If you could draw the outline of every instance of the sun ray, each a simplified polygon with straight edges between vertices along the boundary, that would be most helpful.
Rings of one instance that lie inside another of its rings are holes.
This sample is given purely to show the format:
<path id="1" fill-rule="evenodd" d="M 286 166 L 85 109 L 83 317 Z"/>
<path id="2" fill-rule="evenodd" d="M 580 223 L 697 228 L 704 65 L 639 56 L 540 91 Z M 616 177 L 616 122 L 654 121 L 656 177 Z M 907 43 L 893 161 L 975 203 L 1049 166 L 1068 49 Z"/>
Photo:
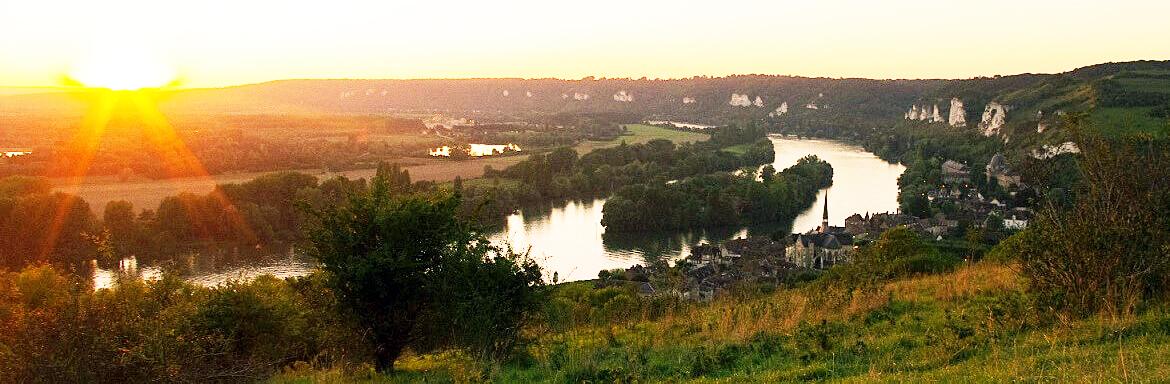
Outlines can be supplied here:
<path id="1" fill-rule="evenodd" d="M 79 156 L 71 159 L 65 172 L 65 190 L 76 190 L 83 181 L 90 168 L 91 163 L 97 151 L 106 128 L 111 120 L 114 109 L 117 103 L 117 97 L 111 91 L 102 91 L 98 96 L 94 104 L 84 118 L 79 130 L 71 140 L 67 148 L 79 148 Z M 43 243 L 40 248 L 40 260 L 47 260 L 54 251 L 59 237 L 74 203 L 76 199 L 65 199 L 58 205 Z"/>
<path id="2" fill-rule="evenodd" d="M 120 91 L 90 88 L 97 95 L 78 130 L 66 146 L 71 149 L 64 175 L 63 190 L 78 190 L 89 172 L 90 167 L 120 103 L 130 103 L 129 111 L 143 123 L 143 133 L 151 149 L 160 157 L 166 178 L 192 177 L 210 180 L 211 176 L 159 108 L 151 90 Z M 218 187 L 208 194 L 216 205 L 214 209 L 221 209 L 232 237 L 248 244 L 258 244 L 259 239 L 235 205 Z M 77 199 L 64 199 L 57 207 L 38 256 L 43 260 L 48 260 L 55 251 L 63 229 Z M 190 221 L 195 225 L 196 237 L 213 241 L 216 228 L 209 228 L 206 224 L 209 213 L 184 201 L 183 208 Z"/>
<path id="3" fill-rule="evenodd" d="M 157 104 L 146 91 L 133 92 L 131 99 L 145 125 L 147 137 L 154 145 L 155 150 L 164 157 L 165 170 L 168 177 L 191 177 L 211 179 L 211 175 L 206 170 L 202 163 L 187 146 L 184 140 L 176 134 L 174 128 L 158 108 Z M 244 242 L 255 243 L 259 240 L 234 204 L 218 187 L 209 194 L 225 212 L 233 233 L 243 237 Z M 200 214 L 196 207 L 185 207 L 191 219 L 197 219 Z M 203 236 L 209 236 L 210 229 L 202 229 L 206 232 Z"/>

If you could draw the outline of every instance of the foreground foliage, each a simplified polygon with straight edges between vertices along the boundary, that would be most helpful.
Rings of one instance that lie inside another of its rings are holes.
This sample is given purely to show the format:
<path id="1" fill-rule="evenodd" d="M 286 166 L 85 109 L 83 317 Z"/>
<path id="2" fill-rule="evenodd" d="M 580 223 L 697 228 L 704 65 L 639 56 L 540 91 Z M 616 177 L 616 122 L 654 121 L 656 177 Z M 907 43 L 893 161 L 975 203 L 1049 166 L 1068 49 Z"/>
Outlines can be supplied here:
<path id="1" fill-rule="evenodd" d="M 1011 243 L 1033 290 L 1046 306 L 1064 311 L 1077 317 L 1103 312 L 1113 316 L 1127 316 L 1149 302 L 1165 302 L 1170 296 L 1166 288 L 1170 281 L 1170 141 L 1147 136 L 1110 140 L 1090 134 L 1079 134 L 1077 139 L 1084 154 L 1079 156 L 1076 171 L 1082 182 L 1072 191 L 1077 199 L 1066 206 L 1052 202 L 1029 229 Z"/>
<path id="2" fill-rule="evenodd" d="M 407 346 L 423 347 L 456 345 L 470 349 L 480 357 L 498 359 L 509 355 L 528 313 L 537 301 L 541 278 L 540 268 L 530 259 L 522 260 L 493 246 L 470 224 L 456 217 L 460 204 L 459 196 L 440 194 L 406 194 L 409 183 L 394 183 L 389 178 L 396 173 L 382 172 L 373 179 L 370 191 L 351 195 L 347 204 L 326 207 L 313 212 L 320 222 L 312 234 L 308 252 L 320 262 L 329 286 L 352 315 L 368 328 L 379 372 L 392 370 L 395 361 Z"/>
<path id="3" fill-rule="evenodd" d="M 206 382 L 258 380 L 295 361 L 311 361 L 323 364 L 332 364 L 368 355 L 368 348 L 351 337 L 361 332 L 348 320 L 339 316 L 333 297 L 316 276 L 286 282 L 265 276 L 246 284 L 229 284 L 216 288 L 204 288 L 185 283 L 172 275 L 148 284 L 132 276 L 120 280 L 116 289 L 94 290 L 85 280 L 71 277 L 48 267 L 32 267 L 20 272 L 0 274 L 0 382 Z"/>

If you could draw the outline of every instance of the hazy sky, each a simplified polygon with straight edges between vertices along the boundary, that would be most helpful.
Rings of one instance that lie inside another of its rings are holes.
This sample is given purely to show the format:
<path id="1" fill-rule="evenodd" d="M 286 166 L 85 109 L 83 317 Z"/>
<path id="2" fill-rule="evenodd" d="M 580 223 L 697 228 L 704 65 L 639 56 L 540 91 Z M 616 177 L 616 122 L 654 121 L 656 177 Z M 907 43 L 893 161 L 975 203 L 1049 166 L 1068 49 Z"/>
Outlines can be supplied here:
<path id="1" fill-rule="evenodd" d="M 432 1 L 159 0 L 0 0 L 0 86 L 57 86 L 64 75 L 93 60 L 139 68 L 143 60 L 163 63 L 179 75 L 185 86 L 218 86 L 290 78 L 580 77 L 680 77 L 755 73 L 842 77 L 899 78 L 961 78 L 983 75 L 1062 71 L 1094 63 L 1143 59 L 1170 59 L 1170 1 L 1115 0 L 1111 1 L 916 1 L 712 1 L 704 2 L 627 0 L 553 1 Z"/>

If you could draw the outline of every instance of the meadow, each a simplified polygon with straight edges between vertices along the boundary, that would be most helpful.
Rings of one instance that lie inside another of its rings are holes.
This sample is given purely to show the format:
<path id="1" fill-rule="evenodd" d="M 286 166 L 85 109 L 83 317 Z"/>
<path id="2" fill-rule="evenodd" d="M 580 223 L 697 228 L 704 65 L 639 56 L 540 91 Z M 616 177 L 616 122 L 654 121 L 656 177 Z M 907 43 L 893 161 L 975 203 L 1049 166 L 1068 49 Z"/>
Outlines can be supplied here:
<path id="1" fill-rule="evenodd" d="M 1100 132 L 1116 137 L 1121 137 L 1127 135 L 1147 133 L 1159 137 L 1170 135 L 1170 123 L 1165 119 L 1155 117 L 1150 114 L 1152 107 L 1102 107 L 1094 110 L 1090 117 L 1095 125 L 1101 127 L 1110 127 L 1106 130 L 1104 129 Z"/>
<path id="2" fill-rule="evenodd" d="M 580 154 L 584 154 L 600 148 L 606 148 L 619 145 L 623 142 L 630 144 L 634 144 L 645 143 L 657 139 L 667 139 L 677 144 L 687 142 L 693 142 L 704 141 L 710 138 L 708 134 L 664 128 L 642 124 L 625 124 L 627 132 L 619 137 L 612 140 L 602 141 L 591 141 L 587 140 L 580 143 L 573 148 Z"/>
<path id="3" fill-rule="evenodd" d="M 764 383 L 817 381 L 866 382 L 944 381 L 949 382 L 1059 381 L 1151 381 L 1170 376 L 1170 315 L 1164 307 L 1151 308 L 1130 319 L 1097 318 L 1077 319 L 1061 318 L 1033 305 L 1026 292 L 1026 285 L 1010 264 L 983 262 L 961 266 L 954 272 L 892 281 L 868 292 L 845 295 L 817 284 L 758 295 L 728 296 L 707 304 L 687 305 L 664 311 L 656 310 L 652 300 L 593 288 L 586 283 L 560 285 L 553 301 L 592 301 L 596 316 L 613 320 L 558 329 L 554 326 L 537 332 L 523 359 L 485 370 L 469 359 L 451 353 L 412 355 L 401 361 L 399 373 L 386 377 L 362 368 L 313 369 L 308 366 L 289 368 L 269 383 L 348 382 L 396 383 L 401 382 L 473 382 L 487 379 L 498 382 L 755 382 Z"/>

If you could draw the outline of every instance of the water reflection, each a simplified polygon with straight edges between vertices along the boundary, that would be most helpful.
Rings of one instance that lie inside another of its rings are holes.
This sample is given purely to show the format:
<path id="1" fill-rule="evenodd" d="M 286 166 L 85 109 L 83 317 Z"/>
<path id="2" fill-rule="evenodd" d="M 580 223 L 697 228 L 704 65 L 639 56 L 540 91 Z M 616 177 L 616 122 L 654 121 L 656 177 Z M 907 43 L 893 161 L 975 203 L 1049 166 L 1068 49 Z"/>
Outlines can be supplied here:
<path id="1" fill-rule="evenodd" d="M 116 283 L 120 276 L 124 276 L 134 278 L 139 278 L 147 281 L 151 281 L 161 279 L 163 272 L 161 268 L 157 266 L 146 266 L 140 269 L 138 265 L 138 259 L 134 256 L 119 259 L 116 265 L 110 268 L 102 268 L 95 259 L 89 262 L 90 270 L 94 274 L 92 278 L 94 289 L 105 289 L 113 287 Z"/>
<path id="2" fill-rule="evenodd" d="M 474 144 L 474 143 L 465 148 L 445 146 L 434 148 L 429 151 L 430 156 L 439 157 L 451 157 L 451 150 L 461 151 L 465 151 L 468 156 L 475 157 L 479 157 L 497 155 L 507 152 L 517 152 L 522 151 L 520 147 L 511 143 L 501 145 L 481 144 Z"/>
<path id="3" fill-rule="evenodd" d="M 261 275 L 272 275 L 278 278 L 305 276 L 314 270 L 315 264 L 291 247 L 277 252 L 262 250 L 251 252 L 241 252 L 236 248 L 225 249 L 208 247 L 164 260 L 156 260 L 145 266 L 139 266 L 139 260 L 133 256 L 122 259 L 112 265 L 100 265 L 95 259 L 86 264 L 91 274 L 94 289 L 104 289 L 113 287 L 121 277 L 137 278 L 149 281 L 161 279 L 165 271 L 181 277 L 187 281 L 202 286 L 219 286 L 232 281 L 247 281 Z"/>
<path id="4" fill-rule="evenodd" d="M 830 197 L 830 224 L 842 226 L 845 218 L 854 213 L 893 211 L 897 209 L 897 179 L 905 167 L 887 163 L 857 146 L 826 140 L 801 140 L 780 136 L 770 136 L 776 152 L 775 168 L 781 170 L 794 164 L 802 157 L 813 153 L 834 166 L 834 185 L 819 192 L 818 200 L 792 222 L 749 228 L 728 228 L 700 231 L 626 235 L 606 234 L 600 223 L 605 199 L 569 202 L 561 205 L 529 210 L 510 215 L 503 230 L 489 237 L 497 245 L 510 245 L 514 251 L 527 254 L 541 264 L 549 278 L 555 273 L 561 282 L 595 278 L 600 270 L 626 267 L 647 262 L 672 261 L 687 255 L 691 245 L 728 239 L 812 229 L 820 224 L 822 208 L 826 196 Z M 207 286 L 216 286 L 232 280 L 246 280 L 264 274 L 286 277 L 307 275 L 315 265 L 294 249 L 278 250 L 246 250 L 235 249 L 205 249 L 177 258 L 167 266 L 194 283 Z M 163 268 L 156 265 L 140 268 L 136 259 L 128 258 L 109 268 L 93 268 L 93 283 L 98 289 L 113 286 L 120 272 L 152 280 L 161 276 Z"/>
<path id="5" fill-rule="evenodd" d="M 500 246 L 509 245 L 518 253 L 526 253 L 543 267 L 550 278 L 555 273 L 560 281 L 575 281 L 595 278 L 600 270 L 629 267 L 634 264 L 661 262 L 671 262 L 689 254 L 691 245 L 757 235 L 769 235 L 778 230 L 786 230 L 790 225 L 786 223 L 748 228 L 724 228 L 679 232 L 617 234 L 606 234 L 601 222 L 605 198 L 585 201 L 572 201 L 560 206 L 517 213 L 508 217 L 504 230 L 491 236 L 492 241 Z"/>
<path id="6" fill-rule="evenodd" d="M 770 136 L 776 152 L 774 167 L 779 170 L 792 166 L 803 157 L 814 153 L 834 166 L 834 184 L 818 193 L 817 201 L 798 216 L 793 222 L 746 228 L 729 228 L 690 232 L 651 234 L 642 233 L 625 235 L 607 234 L 600 223 L 605 199 L 569 202 L 563 206 L 519 213 L 509 216 L 504 230 L 492 236 L 493 243 L 510 244 L 518 252 L 526 252 L 543 266 L 549 275 L 555 272 L 562 282 L 595 278 L 599 270 L 628 267 L 633 264 L 675 260 L 688 254 L 691 245 L 748 236 L 780 234 L 811 229 L 820 225 L 824 200 L 830 195 L 830 221 L 832 225 L 842 226 L 845 218 L 854 213 L 893 211 L 897 209 L 897 177 L 906 169 L 900 165 L 887 163 L 858 146 L 827 140 L 802 140 L 781 136 Z"/>
<path id="7" fill-rule="evenodd" d="M 825 200 L 829 197 L 829 217 L 831 226 L 843 226 L 845 218 L 855 213 L 861 214 L 898 211 L 897 199 L 898 189 L 897 180 L 906 168 L 902 165 L 888 163 L 859 146 L 830 140 L 800 139 L 775 135 L 769 137 L 773 141 L 776 158 L 773 165 L 778 171 L 787 168 L 806 155 L 813 154 L 830 163 L 834 170 L 833 185 L 820 191 L 816 202 L 796 218 L 792 227 L 794 231 L 801 232 L 818 227 L 821 222 Z"/>

